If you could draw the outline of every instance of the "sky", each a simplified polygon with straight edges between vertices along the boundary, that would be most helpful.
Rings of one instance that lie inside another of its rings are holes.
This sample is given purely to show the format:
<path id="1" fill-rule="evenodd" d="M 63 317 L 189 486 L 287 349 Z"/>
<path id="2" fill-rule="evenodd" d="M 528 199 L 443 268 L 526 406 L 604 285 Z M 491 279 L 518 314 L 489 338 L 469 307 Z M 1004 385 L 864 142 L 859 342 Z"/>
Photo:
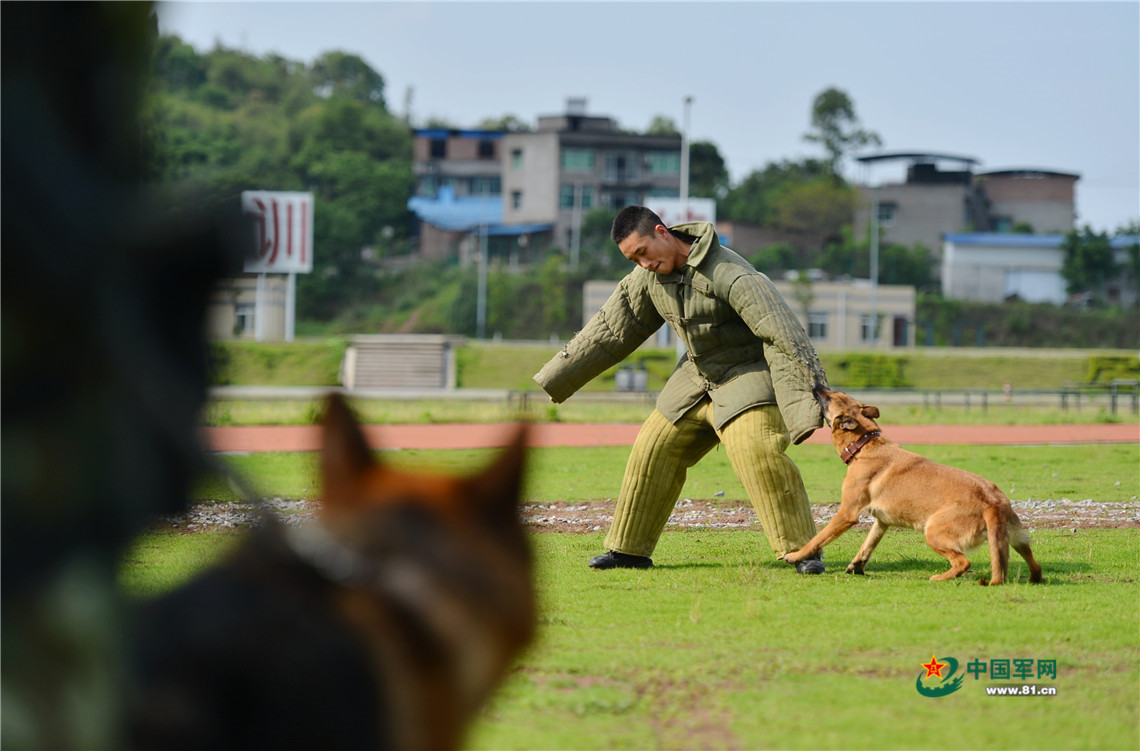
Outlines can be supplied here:
<path id="1" fill-rule="evenodd" d="M 688 137 L 716 144 L 734 184 L 770 163 L 824 156 L 820 146 L 806 141 L 814 97 L 831 86 L 848 93 L 861 125 L 881 135 L 881 151 L 950 154 L 978 159 L 977 171 L 1026 168 L 1076 173 L 1077 225 L 1109 232 L 1140 218 L 1140 2 L 841 2 L 427 2 L 414 2 L 171 2 L 158 5 L 160 33 L 177 35 L 203 53 L 219 45 L 260 56 L 272 53 L 307 63 L 333 49 L 358 55 L 384 77 L 387 107 L 418 125 L 433 117 L 467 129 L 485 118 L 511 114 L 533 126 L 539 116 L 562 113 L 568 97 L 586 97 L 588 114 L 613 117 L 623 129 L 645 130 L 657 114 L 685 126 L 685 97 L 690 97 Z M 850 163 L 844 169 L 849 179 L 872 184 L 901 180 L 904 162 L 867 166 Z"/>

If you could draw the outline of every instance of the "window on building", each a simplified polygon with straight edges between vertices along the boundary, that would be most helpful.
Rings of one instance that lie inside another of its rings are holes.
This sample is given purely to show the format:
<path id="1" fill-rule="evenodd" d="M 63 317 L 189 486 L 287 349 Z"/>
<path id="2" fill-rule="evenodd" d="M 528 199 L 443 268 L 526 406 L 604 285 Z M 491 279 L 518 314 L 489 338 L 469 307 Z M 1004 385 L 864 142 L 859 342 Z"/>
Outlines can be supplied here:
<path id="1" fill-rule="evenodd" d="M 523 163 L 523 150 L 520 148 L 516 148 L 511 150 L 511 165 L 512 169 L 522 169 Z"/>
<path id="2" fill-rule="evenodd" d="M 646 191 L 646 199 L 657 198 L 679 198 L 679 189 L 657 188 L 651 188 Z"/>
<path id="3" fill-rule="evenodd" d="M 496 156 L 495 140 L 480 140 L 478 144 L 478 157 L 481 159 L 494 159 Z"/>
<path id="4" fill-rule="evenodd" d="M 636 168 L 633 160 L 629 159 L 624 155 L 608 155 L 606 158 L 606 179 L 612 181 L 628 181 L 636 178 Z"/>
<path id="5" fill-rule="evenodd" d="M 586 148 L 567 147 L 562 149 L 561 156 L 561 169 L 568 171 L 590 171 L 594 169 L 594 150 Z"/>
<path id="6" fill-rule="evenodd" d="M 576 186 L 573 184 L 564 184 L 560 186 L 560 197 L 559 204 L 561 209 L 574 209 L 575 195 Z M 580 192 L 581 209 L 585 210 L 589 210 L 593 207 L 594 201 L 594 186 L 590 185 L 581 185 Z"/>
<path id="7" fill-rule="evenodd" d="M 241 336 L 254 333 L 255 329 L 255 315 L 256 307 L 254 303 L 237 303 L 235 306 L 235 313 L 234 336 L 240 337 Z"/>
<path id="8" fill-rule="evenodd" d="M 489 176 L 483 177 L 477 176 L 469 179 L 469 193 L 476 196 L 485 195 L 492 196 L 501 195 L 501 178 L 497 176 Z"/>
<path id="9" fill-rule="evenodd" d="M 877 334 L 876 329 L 877 317 L 869 314 L 863 314 L 861 317 L 861 341 L 866 342 L 873 342 L 877 340 Z"/>
<path id="10" fill-rule="evenodd" d="M 511 194 L 511 203 L 512 209 L 517 210 L 521 208 L 522 200 L 522 191 L 515 190 Z"/>
<path id="11" fill-rule="evenodd" d="M 654 151 L 647 154 L 647 170 L 652 174 L 679 174 L 680 170 L 680 151 L 672 152 Z"/>
<path id="12" fill-rule="evenodd" d="M 810 339 L 818 339 L 816 340 L 826 339 L 828 335 L 828 314 L 825 312 L 811 312 L 808 317 L 808 334 Z"/>
<path id="13" fill-rule="evenodd" d="M 447 154 L 447 140 L 445 139 L 438 138 L 430 140 L 430 154 L 431 158 L 446 158 Z"/>
<path id="14" fill-rule="evenodd" d="M 421 196 L 435 196 L 438 189 L 438 182 L 436 176 L 422 176 L 419 181 L 419 186 L 416 193 Z"/>
<path id="15" fill-rule="evenodd" d="M 881 225 L 889 226 L 893 224 L 897 210 L 897 204 L 892 202 L 881 202 L 878 206 L 878 220 Z"/>

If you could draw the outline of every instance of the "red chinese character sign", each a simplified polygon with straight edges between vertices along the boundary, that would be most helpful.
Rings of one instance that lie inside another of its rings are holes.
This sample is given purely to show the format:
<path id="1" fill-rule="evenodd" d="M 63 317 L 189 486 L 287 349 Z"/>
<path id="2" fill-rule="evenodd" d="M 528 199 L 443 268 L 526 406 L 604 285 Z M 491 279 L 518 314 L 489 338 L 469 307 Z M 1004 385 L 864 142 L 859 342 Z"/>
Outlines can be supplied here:
<path id="1" fill-rule="evenodd" d="M 256 191 L 243 191 L 242 196 L 242 211 L 253 219 L 256 248 L 255 256 L 247 261 L 244 270 L 248 273 L 308 273 L 312 271 L 313 261 L 313 194 L 305 192 Z"/>

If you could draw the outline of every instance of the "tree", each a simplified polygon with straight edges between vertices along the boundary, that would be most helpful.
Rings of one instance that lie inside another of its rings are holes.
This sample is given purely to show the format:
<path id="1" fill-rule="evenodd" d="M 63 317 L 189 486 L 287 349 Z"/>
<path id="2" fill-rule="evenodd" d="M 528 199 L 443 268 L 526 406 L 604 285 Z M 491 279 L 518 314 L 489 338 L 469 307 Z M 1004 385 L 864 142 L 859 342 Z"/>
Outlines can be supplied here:
<path id="1" fill-rule="evenodd" d="M 698 141 L 690 144 L 690 170 L 689 174 L 690 188 L 690 195 L 713 198 L 719 201 L 727 195 L 729 187 L 729 175 L 724 160 L 715 144 L 707 141 Z"/>
<path id="2" fill-rule="evenodd" d="M 680 132 L 674 120 L 664 115 L 659 114 L 654 116 L 646 132 L 647 135 L 663 135 L 667 136 L 680 135 Z"/>
<path id="3" fill-rule="evenodd" d="M 1074 230 L 1066 235 L 1061 247 L 1064 253 L 1061 274 L 1066 282 L 1066 289 L 1069 294 L 1078 294 L 1088 292 L 1096 292 L 1103 297 L 1105 284 L 1119 273 L 1119 268 L 1115 261 L 1110 239 L 1107 233 L 1095 233 L 1087 224 L 1081 231 Z"/>
<path id="4" fill-rule="evenodd" d="M 777 228 L 792 232 L 816 232 L 826 237 L 839 234 L 843 227 L 850 224 L 857 198 L 857 191 L 845 185 L 836 185 L 832 180 L 818 179 L 813 181 L 793 184 L 776 197 L 772 207 L 772 221 Z"/>
<path id="5" fill-rule="evenodd" d="M 838 177 L 840 173 L 840 162 L 847 153 L 870 145 L 877 146 L 881 145 L 881 140 L 877 133 L 865 130 L 859 126 L 853 102 L 845 92 L 833 87 L 822 91 L 814 100 L 811 112 L 811 124 L 813 129 L 804 135 L 804 140 L 822 144 L 828 153 L 827 164 L 830 173 Z"/>
<path id="6" fill-rule="evenodd" d="M 476 127 L 483 130 L 498 131 L 517 133 L 530 132 L 531 128 L 529 124 L 512 114 L 506 114 L 497 118 L 485 118 L 478 123 Z"/>
<path id="7" fill-rule="evenodd" d="M 384 79 L 359 56 L 338 51 L 331 51 L 323 54 L 315 60 L 309 71 L 309 77 L 314 93 L 323 98 L 329 98 L 336 93 L 361 103 L 376 105 L 386 110 L 384 95 Z"/>
<path id="8" fill-rule="evenodd" d="M 587 213 L 583 219 L 581 228 L 580 261 L 579 267 L 575 280 L 618 278 L 628 272 L 628 263 L 621 255 L 611 238 L 612 225 L 617 213 L 614 209 L 596 208 Z"/>
<path id="9" fill-rule="evenodd" d="M 202 58 L 192 46 L 185 43 L 177 36 L 165 36 L 158 40 L 155 50 L 154 74 L 156 79 L 161 85 L 170 90 L 193 91 L 206 82 L 206 70 Z"/>
<path id="10" fill-rule="evenodd" d="M 774 220 L 775 205 L 780 195 L 792 185 L 815 181 L 827 173 L 826 166 L 822 161 L 809 159 L 801 162 L 784 161 L 777 163 L 770 163 L 762 170 L 753 171 L 736 186 L 730 189 L 718 209 L 718 213 L 725 219 L 759 225 L 770 225 Z"/>
<path id="11" fill-rule="evenodd" d="M 889 244 L 879 247 L 879 283 L 913 286 L 922 291 L 933 288 L 935 262 L 929 249 L 919 244 L 909 248 L 902 245 Z M 870 278 L 870 242 L 868 237 L 856 243 L 849 227 L 845 227 L 842 232 L 842 241 L 828 244 L 818 261 L 820 268 L 834 276 L 849 276 L 853 278 Z"/>
<path id="12" fill-rule="evenodd" d="M 754 268 L 774 279 L 782 277 L 785 272 L 797 268 L 797 254 L 795 248 L 787 244 L 780 243 L 767 246 L 750 256 L 748 260 Z"/>
<path id="13" fill-rule="evenodd" d="M 567 279 L 563 267 L 563 257 L 557 253 L 550 253 L 542 265 L 539 272 L 539 282 L 542 294 L 542 317 L 544 325 L 550 332 L 557 332 L 563 329 L 567 322 Z"/>

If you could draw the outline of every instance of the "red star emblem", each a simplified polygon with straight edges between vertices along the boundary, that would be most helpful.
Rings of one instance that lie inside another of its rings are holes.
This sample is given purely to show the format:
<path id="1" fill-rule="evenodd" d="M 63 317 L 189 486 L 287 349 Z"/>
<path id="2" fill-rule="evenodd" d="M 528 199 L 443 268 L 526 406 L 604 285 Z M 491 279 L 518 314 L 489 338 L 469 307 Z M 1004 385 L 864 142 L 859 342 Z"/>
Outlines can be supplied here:
<path id="1" fill-rule="evenodd" d="M 941 673 L 942 669 L 949 664 L 938 662 L 936 656 L 932 655 L 931 661 L 930 663 L 920 665 L 927 670 L 925 677 L 927 678 L 934 676 L 942 678 Z"/>

